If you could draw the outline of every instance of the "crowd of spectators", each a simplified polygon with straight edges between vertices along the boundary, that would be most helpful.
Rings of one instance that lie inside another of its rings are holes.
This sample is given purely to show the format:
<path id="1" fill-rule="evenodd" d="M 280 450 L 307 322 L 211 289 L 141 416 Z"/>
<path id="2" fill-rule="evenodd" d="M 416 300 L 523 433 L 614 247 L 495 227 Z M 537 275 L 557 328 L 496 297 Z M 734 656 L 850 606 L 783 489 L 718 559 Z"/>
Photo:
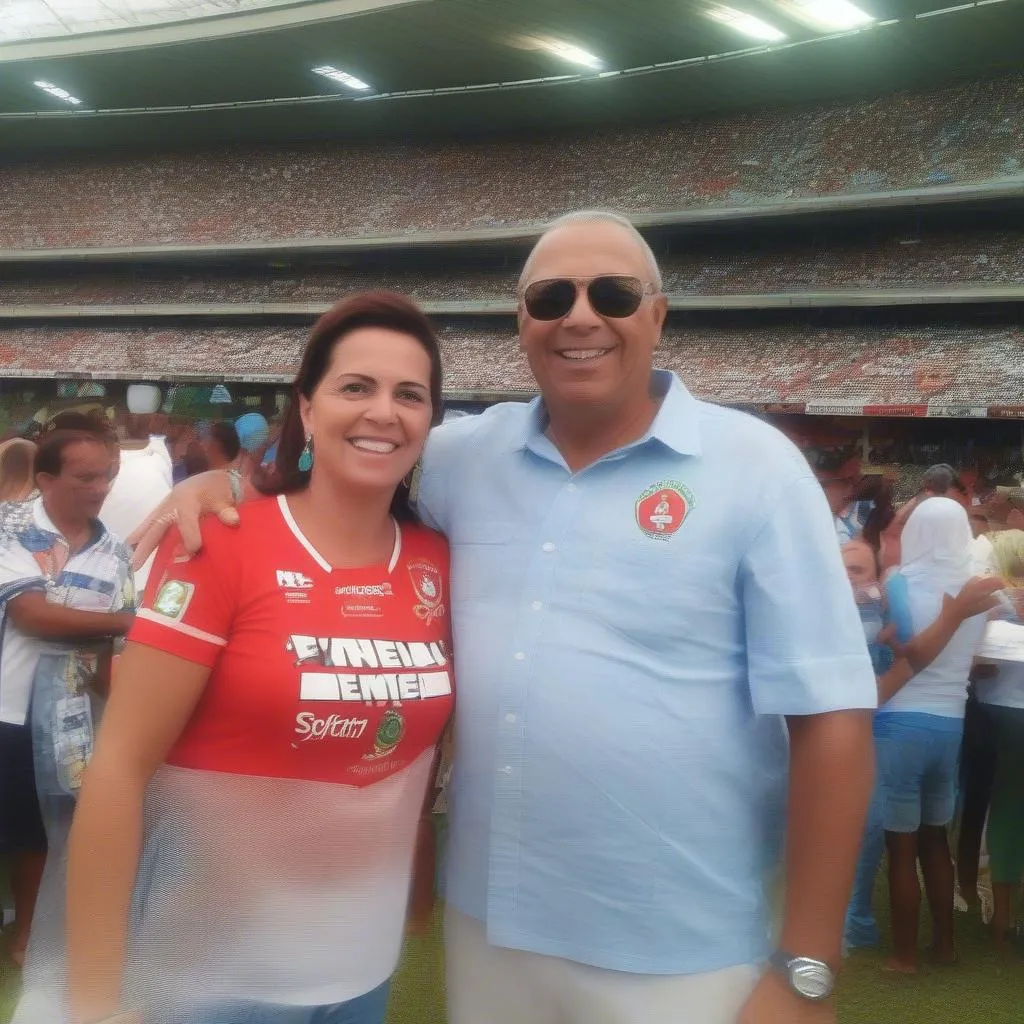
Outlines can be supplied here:
<path id="1" fill-rule="evenodd" d="M 720 326 L 669 324 L 663 336 L 658 363 L 677 371 L 696 395 L 727 403 L 793 403 L 846 400 L 868 404 L 926 403 L 1019 405 L 1024 391 L 1024 328 L 1013 326 L 971 327 L 818 327 L 807 324 Z M 293 326 L 183 327 L 152 329 L 140 326 L 65 329 L 60 327 L 0 328 L 0 362 L 8 374 L 45 377 L 74 371 L 102 375 L 172 378 L 189 377 L 290 381 L 309 330 L 299 323 Z M 439 322 L 448 389 L 479 392 L 532 392 L 535 386 L 517 344 L 512 321 L 495 323 Z"/>
<path id="2" fill-rule="evenodd" d="M 740 244 L 660 257 L 666 292 L 684 294 L 777 293 L 830 289 L 944 287 L 973 284 L 1024 284 L 1024 249 L 1019 231 L 957 231 L 869 240 L 788 243 L 754 242 L 748 237 Z M 429 270 L 403 265 L 276 270 L 164 272 L 78 272 L 55 277 L 11 279 L 0 283 L 0 304 L 129 305 L 155 303 L 176 304 L 331 303 L 348 292 L 385 287 L 409 294 L 421 302 L 511 301 L 517 283 L 513 270 L 474 269 L 465 265 L 439 270 L 436 264 Z"/>
<path id="3" fill-rule="evenodd" d="M 723 119 L 496 140 L 480 139 L 423 143 L 306 144 L 243 147 L 144 155 L 84 155 L 69 164 L 62 157 L 6 164 L 0 171 L 0 246 L 37 248 L 235 242 L 493 228 L 536 224 L 570 209 L 602 205 L 641 215 L 694 207 L 745 205 L 800 198 L 979 182 L 1022 173 L 1024 169 L 1024 74 L 954 85 L 941 91 L 895 94 L 846 104 L 751 112 Z"/>

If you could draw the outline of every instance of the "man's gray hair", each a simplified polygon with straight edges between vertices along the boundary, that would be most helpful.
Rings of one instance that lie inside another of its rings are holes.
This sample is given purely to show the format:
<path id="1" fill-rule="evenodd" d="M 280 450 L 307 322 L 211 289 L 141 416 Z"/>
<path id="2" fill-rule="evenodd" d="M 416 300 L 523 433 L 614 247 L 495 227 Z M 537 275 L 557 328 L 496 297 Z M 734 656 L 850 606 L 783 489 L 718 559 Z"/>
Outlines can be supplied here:
<path id="1" fill-rule="evenodd" d="M 648 265 L 650 281 L 660 293 L 662 286 L 662 276 L 656 258 L 650 246 L 639 231 L 627 217 L 611 211 L 603 210 L 584 210 L 569 213 L 561 216 L 548 223 L 526 260 L 519 281 L 519 287 L 525 286 L 537 247 L 548 234 L 562 227 L 576 224 L 607 223 L 619 226 L 631 236 L 642 253 Z"/>

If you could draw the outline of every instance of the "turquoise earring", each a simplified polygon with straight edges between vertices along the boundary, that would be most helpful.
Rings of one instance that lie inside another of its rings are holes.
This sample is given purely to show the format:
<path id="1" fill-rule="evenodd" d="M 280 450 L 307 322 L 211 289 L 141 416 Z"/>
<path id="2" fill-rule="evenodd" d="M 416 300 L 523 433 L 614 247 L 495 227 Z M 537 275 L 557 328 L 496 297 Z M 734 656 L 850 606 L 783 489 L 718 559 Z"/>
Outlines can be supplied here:
<path id="1" fill-rule="evenodd" d="M 313 444 L 312 435 L 309 435 L 306 439 L 305 445 L 298 459 L 298 470 L 303 473 L 308 472 L 312 469 L 313 461 Z"/>

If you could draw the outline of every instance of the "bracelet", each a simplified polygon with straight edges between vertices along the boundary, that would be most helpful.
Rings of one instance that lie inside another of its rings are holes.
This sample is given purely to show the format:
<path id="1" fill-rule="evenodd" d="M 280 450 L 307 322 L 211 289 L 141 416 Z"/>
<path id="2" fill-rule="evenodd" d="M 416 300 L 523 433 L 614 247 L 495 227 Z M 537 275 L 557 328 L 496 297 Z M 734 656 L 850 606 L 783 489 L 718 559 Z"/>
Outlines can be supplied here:
<path id="1" fill-rule="evenodd" d="M 233 501 L 236 507 L 243 502 L 243 487 L 241 471 L 234 467 L 227 470 L 227 473 Z"/>

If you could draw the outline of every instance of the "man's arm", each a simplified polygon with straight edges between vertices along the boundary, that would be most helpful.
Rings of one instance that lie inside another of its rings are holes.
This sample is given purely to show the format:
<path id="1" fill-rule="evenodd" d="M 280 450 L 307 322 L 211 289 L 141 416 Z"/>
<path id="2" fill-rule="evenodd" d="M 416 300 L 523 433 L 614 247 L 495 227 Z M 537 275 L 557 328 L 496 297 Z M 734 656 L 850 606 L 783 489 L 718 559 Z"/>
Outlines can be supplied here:
<path id="1" fill-rule="evenodd" d="M 789 805 L 786 858 L 786 894 L 780 948 L 827 963 L 836 970 L 841 962 L 841 937 L 874 778 L 873 748 L 871 731 L 872 711 L 850 710 L 805 716 L 786 716 L 790 739 Z"/>
<path id="2" fill-rule="evenodd" d="M 48 602 L 43 591 L 32 591 L 13 598 L 8 602 L 8 612 L 15 626 L 26 635 L 48 639 L 91 639 L 125 635 L 130 629 L 135 616 L 129 612 L 111 613 L 79 610 Z"/>
<path id="3" fill-rule="evenodd" d="M 783 716 L 790 734 L 785 906 L 779 948 L 791 956 L 825 962 L 835 971 L 840 967 L 843 924 L 873 784 L 874 765 L 871 723 L 877 703 L 877 684 L 865 643 L 863 629 L 837 546 L 828 505 L 813 476 L 801 474 L 783 484 L 776 473 L 775 500 L 745 546 L 740 575 L 744 613 L 749 688 L 754 714 Z M 796 994 L 780 971 L 771 970 L 762 978 L 739 1015 L 738 1024 L 836 1024 L 834 1000 L 812 1001 Z"/>

